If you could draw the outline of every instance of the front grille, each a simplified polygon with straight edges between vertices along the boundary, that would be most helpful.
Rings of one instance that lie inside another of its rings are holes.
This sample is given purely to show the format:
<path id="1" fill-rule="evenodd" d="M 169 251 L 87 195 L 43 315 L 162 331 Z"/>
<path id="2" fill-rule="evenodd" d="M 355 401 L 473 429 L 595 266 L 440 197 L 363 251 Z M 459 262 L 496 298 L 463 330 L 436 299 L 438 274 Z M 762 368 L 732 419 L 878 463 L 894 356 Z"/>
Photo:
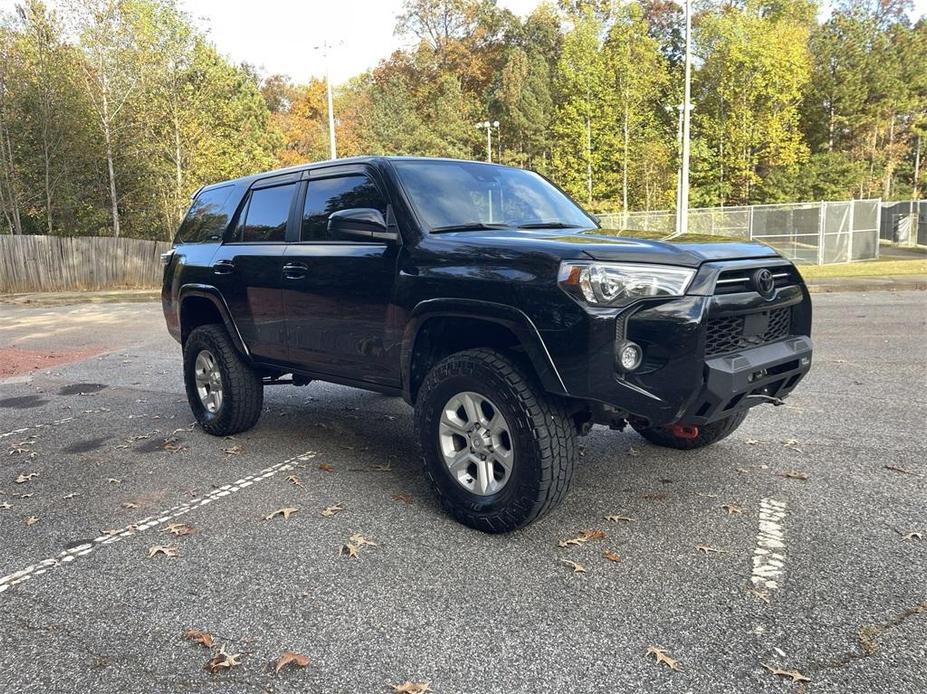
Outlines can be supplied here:
<path id="1" fill-rule="evenodd" d="M 750 268 L 726 270 L 721 273 L 716 281 L 714 293 L 718 295 L 748 292 L 754 291 L 751 278 L 756 271 L 761 268 L 755 267 Z M 772 272 L 775 282 L 775 287 L 778 289 L 799 283 L 793 267 L 785 265 L 767 267 Z"/>
<path id="2" fill-rule="evenodd" d="M 706 327 L 706 342 L 705 353 L 706 357 L 719 355 L 773 342 L 789 335 L 791 324 L 791 308 L 784 307 L 745 316 L 720 317 L 708 320 Z M 744 334 L 749 321 L 751 327 L 750 334 Z"/>

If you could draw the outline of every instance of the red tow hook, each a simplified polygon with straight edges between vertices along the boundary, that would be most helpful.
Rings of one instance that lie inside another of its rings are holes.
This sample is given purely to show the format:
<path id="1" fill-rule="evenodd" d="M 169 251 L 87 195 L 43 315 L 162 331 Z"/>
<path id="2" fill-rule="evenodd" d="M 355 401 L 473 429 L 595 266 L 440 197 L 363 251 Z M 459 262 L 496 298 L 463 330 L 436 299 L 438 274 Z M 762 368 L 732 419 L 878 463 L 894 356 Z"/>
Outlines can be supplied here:
<path id="1" fill-rule="evenodd" d="M 671 426 L 671 432 L 674 437 L 682 439 L 694 439 L 698 437 L 700 432 L 698 426 L 689 426 L 678 424 L 676 424 Z"/>

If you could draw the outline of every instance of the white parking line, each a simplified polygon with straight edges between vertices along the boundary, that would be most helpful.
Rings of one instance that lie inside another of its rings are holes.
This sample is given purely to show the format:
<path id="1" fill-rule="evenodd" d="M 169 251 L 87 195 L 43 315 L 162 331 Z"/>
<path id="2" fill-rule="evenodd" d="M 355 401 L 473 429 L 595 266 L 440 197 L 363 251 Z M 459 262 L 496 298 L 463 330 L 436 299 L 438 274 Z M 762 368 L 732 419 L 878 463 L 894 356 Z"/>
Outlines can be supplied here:
<path id="1" fill-rule="evenodd" d="M 757 545 L 753 553 L 753 567 L 751 581 L 755 588 L 768 590 L 777 588 L 781 585 L 785 572 L 786 555 L 785 550 L 785 533 L 783 524 L 786 514 L 786 503 L 774 499 L 764 498 L 760 501 L 759 526 L 757 537 Z"/>
<path id="2" fill-rule="evenodd" d="M 233 482 L 222 486 L 205 495 L 174 506 L 160 513 L 143 519 L 113 532 L 99 536 L 88 542 L 61 552 L 55 557 L 42 560 L 21 570 L 0 578 L 0 594 L 18 584 L 45 573 L 52 568 L 62 567 L 72 562 L 78 557 L 86 556 L 98 548 L 161 525 L 171 520 L 247 487 L 258 481 L 269 478 L 280 472 L 291 470 L 298 464 L 313 459 L 317 453 L 308 451 L 288 460 L 270 466 L 252 475 L 248 475 Z"/>

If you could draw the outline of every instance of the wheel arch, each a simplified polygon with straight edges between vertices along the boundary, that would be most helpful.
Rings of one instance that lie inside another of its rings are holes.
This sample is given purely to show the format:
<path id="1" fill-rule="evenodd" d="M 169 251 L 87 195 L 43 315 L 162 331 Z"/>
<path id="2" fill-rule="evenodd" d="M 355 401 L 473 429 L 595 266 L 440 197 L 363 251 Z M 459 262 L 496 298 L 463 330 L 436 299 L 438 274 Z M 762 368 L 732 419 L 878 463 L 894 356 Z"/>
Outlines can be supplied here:
<path id="1" fill-rule="evenodd" d="M 224 325 L 235 348 L 241 355 L 250 360 L 250 353 L 238 329 L 220 292 L 214 287 L 208 285 L 191 284 L 181 287 L 177 304 L 178 320 L 180 327 L 180 341 L 183 346 L 192 330 L 201 325 L 220 322 Z"/>
<path id="2" fill-rule="evenodd" d="M 477 347 L 492 347 L 518 350 L 524 354 L 544 389 L 549 392 L 564 395 L 568 393 L 535 325 L 523 311 L 508 305 L 469 299 L 429 299 L 416 305 L 404 330 L 401 352 L 401 368 L 403 395 L 407 402 L 414 403 L 421 383 L 431 366 L 445 356 L 454 352 Z"/>

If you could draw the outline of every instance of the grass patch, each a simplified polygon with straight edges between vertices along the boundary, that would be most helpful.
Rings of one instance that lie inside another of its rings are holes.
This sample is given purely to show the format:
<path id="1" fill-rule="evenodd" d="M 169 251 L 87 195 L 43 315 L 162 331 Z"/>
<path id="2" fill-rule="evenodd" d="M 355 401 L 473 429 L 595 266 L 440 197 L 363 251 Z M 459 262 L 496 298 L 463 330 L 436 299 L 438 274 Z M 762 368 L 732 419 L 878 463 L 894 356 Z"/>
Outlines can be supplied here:
<path id="1" fill-rule="evenodd" d="M 894 275 L 900 275 L 927 274 L 927 256 L 923 259 L 897 260 L 878 260 L 816 266 L 818 265 L 799 265 L 800 272 L 805 279 L 812 279 L 866 277 L 878 277 Z"/>

